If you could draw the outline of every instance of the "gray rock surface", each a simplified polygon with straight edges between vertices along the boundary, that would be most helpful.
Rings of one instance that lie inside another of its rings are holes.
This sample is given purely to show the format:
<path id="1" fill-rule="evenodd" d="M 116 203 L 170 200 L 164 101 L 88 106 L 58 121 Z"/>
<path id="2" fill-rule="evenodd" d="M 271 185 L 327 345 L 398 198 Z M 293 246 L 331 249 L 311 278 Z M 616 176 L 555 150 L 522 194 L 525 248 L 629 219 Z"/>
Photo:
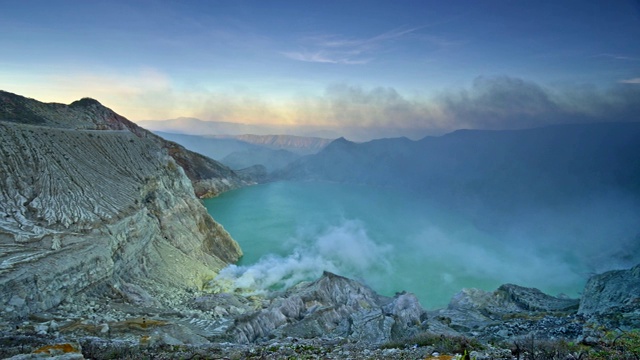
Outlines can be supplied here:
<path id="1" fill-rule="evenodd" d="M 610 271 L 597 275 L 592 276 L 586 284 L 579 308 L 579 313 L 586 315 L 597 313 L 605 313 L 619 310 L 623 307 L 629 311 L 640 311 L 640 264 L 630 269 Z"/>
<path id="2" fill-rule="evenodd" d="M 305 358 L 348 359 L 427 358 L 437 352 L 448 355 L 461 354 L 459 347 L 451 347 L 454 342 L 471 347 L 470 355 L 479 359 L 514 359 L 512 352 L 516 348 L 522 356 L 534 345 L 545 351 L 563 350 L 567 358 L 579 358 L 580 354 L 566 348 L 553 348 L 554 344 L 580 343 L 598 346 L 605 334 L 588 322 L 601 315 L 576 315 L 576 300 L 551 297 L 533 289 L 507 284 L 492 292 L 466 288 L 453 298 L 447 309 L 425 313 L 412 294 L 400 293 L 392 298 L 380 296 L 358 282 L 326 272 L 319 280 L 299 284 L 286 291 L 256 295 L 243 295 L 238 293 L 168 292 L 153 287 L 148 291 L 134 284 L 122 282 L 116 287 L 100 291 L 88 291 L 67 300 L 51 311 L 31 315 L 26 319 L 8 323 L 0 322 L 0 357 L 32 352 L 44 346 L 69 343 L 81 344 L 83 355 L 88 358 L 135 358 L 143 354 L 148 357 L 191 358 L 195 356 L 221 358 L 276 359 L 292 357 Z M 23 300 L 16 298 L 11 301 L 18 306 Z M 425 336 L 432 339 L 430 343 L 424 344 Z"/>
<path id="3" fill-rule="evenodd" d="M 602 274 L 592 276 L 588 281 L 585 287 L 578 312 L 581 316 L 588 318 L 588 322 L 608 329 L 640 329 L 640 264 L 630 269 L 609 271 Z"/>
<path id="4" fill-rule="evenodd" d="M 128 293 L 143 302 L 149 300 L 140 289 L 197 289 L 212 278 L 219 269 L 236 260 L 242 254 L 237 244 L 221 226 L 214 221 L 194 194 L 194 189 L 183 169 L 158 138 L 120 117 L 94 100 L 84 99 L 71 105 L 45 104 L 1 91 L 0 96 L 0 206 L 0 309 L 3 318 L 19 317 L 51 308 L 85 289 L 103 286 L 120 287 L 129 282 L 139 287 L 129 286 Z M 220 178 L 220 182 L 236 181 Z"/>
<path id="5" fill-rule="evenodd" d="M 576 321 L 575 316 L 579 303 L 579 299 L 558 298 L 543 293 L 537 289 L 523 287 L 511 284 L 506 284 L 499 287 L 496 291 L 490 292 L 477 289 L 464 289 L 454 296 L 446 309 L 437 310 L 429 313 L 429 328 L 438 332 L 454 332 L 484 338 L 508 338 L 528 336 L 534 334 L 541 338 L 550 338 L 564 334 L 575 337 L 581 332 L 581 325 Z"/>
<path id="6" fill-rule="evenodd" d="M 426 314 L 413 294 L 402 293 L 393 298 L 383 297 L 356 281 L 326 272 L 321 278 L 311 283 L 303 283 L 290 289 L 281 297 L 276 297 L 263 308 L 236 319 L 234 326 L 230 330 L 236 342 L 247 343 L 272 336 L 310 338 L 326 336 L 342 337 L 373 344 L 380 344 L 396 338 L 405 337 L 420 331 Z"/>

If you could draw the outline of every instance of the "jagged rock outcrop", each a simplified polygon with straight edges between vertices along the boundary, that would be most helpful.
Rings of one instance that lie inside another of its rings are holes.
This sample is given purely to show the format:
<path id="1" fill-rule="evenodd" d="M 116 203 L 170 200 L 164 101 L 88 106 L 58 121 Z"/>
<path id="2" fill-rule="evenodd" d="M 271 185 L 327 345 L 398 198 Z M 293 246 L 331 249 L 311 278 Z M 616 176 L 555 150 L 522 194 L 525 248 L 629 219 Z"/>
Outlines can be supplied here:
<path id="1" fill-rule="evenodd" d="M 174 289 L 197 288 L 212 278 L 217 270 L 238 259 L 241 253 L 237 244 L 222 227 L 215 222 L 194 194 L 194 189 L 183 169 L 159 139 L 91 99 L 84 99 L 70 105 L 46 104 L 0 91 L 0 309 L 3 318 L 17 317 L 51 308 L 89 287 L 118 287 L 126 283 L 136 283 L 148 289 L 159 288 Z"/>
<path id="2" fill-rule="evenodd" d="M 595 275 L 590 278 L 586 284 L 580 304 L 578 313 L 585 315 L 618 311 L 622 308 L 629 310 L 633 310 L 640 311 L 640 264 L 630 269 L 609 271 L 602 274 Z"/>
<path id="3" fill-rule="evenodd" d="M 446 309 L 441 309 L 430 313 L 430 328 L 439 332 L 454 332 L 487 338 L 499 338 L 522 337 L 534 334 L 540 338 L 551 338 L 555 336 L 577 336 L 581 331 L 582 326 L 575 318 L 579 303 L 579 299 L 562 298 L 550 296 L 534 288 L 528 288 L 510 284 L 501 285 L 496 291 L 489 292 L 478 289 L 464 289 L 454 296 Z"/>
<path id="4" fill-rule="evenodd" d="M 310 338 L 327 336 L 348 338 L 372 344 L 380 344 L 396 338 L 406 337 L 421 331 L 426 314 L 414 294 L 402 293 L 392 298 L 381 296 L 359 282 L 330 273 L 326 271 L 321 278 L 311 283 L 303 283 L 288 290 L 283 296 L 273 299 L 267 307 L 236 319 L 233 327 L 229 330 L 236 342 L 250 342 L 274 336 L 279 337 L 287 337 Z"/>
<path id="5" fill-rule="evenodd" d="M 135 284 L 121 282 L 119 288 L 112 288 L 111 296 L 95 299 L 80 294 L 74 303 L 66 303 L 51 312 L 35 314 L 11 327 L 0 317 L 0 342 L 10 345 L 0 349 L 0 356 L 10 356 L 61 343 L 82 344 L 82 353 L 89 358 L 104 358 L 127 354 L 176 357 L 175 349 L 184 351 L 178 357 L 192 357 L 196 354 L 226 358 L 247 358 L 276 359 L 289 357 L 386 359 L 391 358 L 429 358 L 441 346 L 447 354 L 469 348 L 471 357 L 482 359 L 507 359 L 533 353 L 538 347 L 542 353 L 578 359 L 590 345 L 594 351 L 601 351 L 606 330 L 619 329 L 602 323 L 594 324 L 590 322 L 601 315 L 576 314 L 577 300 L 549 296 L 535 289 L 506 284 L 493 292 L 465 289 L 453 298 L 448 308 L 426 313 L 412 294 L 400 293 L 392 298 L 380 296 L 360 283 L 326 272 L 319 280 L 299 284 L 286 291 L 261 294 L 183 292 L 176 297 L 174 293 L 150 294 Z M 91 308 L 90 316 L 76 316 L 77 309 Z M 568 341 L 580 344 L 580 351 L 566 345 Z M 620 327 L 624 332 L 638 327 Z M 95 353 L 110 350 L 106 356 Z"/>
<path id="6" fill-rule="evenodd" d="M 635 329 L 640 328 L 640 264 L 630 269 L 610 271 L 590 277 L 585 287 L 580 303 L 578 313 L 586 317 L 590 317 L 590 321 L 601 324 L 608 328 L 626 328 Z"/>

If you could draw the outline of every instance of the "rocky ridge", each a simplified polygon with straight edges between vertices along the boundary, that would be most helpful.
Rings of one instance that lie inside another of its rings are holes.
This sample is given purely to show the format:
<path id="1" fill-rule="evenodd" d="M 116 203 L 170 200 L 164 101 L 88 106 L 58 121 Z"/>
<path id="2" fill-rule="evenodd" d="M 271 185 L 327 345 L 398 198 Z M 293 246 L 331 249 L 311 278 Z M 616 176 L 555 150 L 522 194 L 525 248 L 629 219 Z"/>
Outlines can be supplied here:
<path id="1" fill-rule="evenodd" d="M 198 157 L 178 148 L 172 152 L 167 143 L 90 99 L 84 99 L 68 105 L 48 104 L 3 92 L 0 96 L 0 279 L 0 314 L 3 319 L 19 318 L 53 308 L 85 291 L 129 288 L 139 295 L 155 289 L 183 291 L 202 287 L 223 267 L 239 258 L 242 253 L 238 245 L 221 226 L 214 221 L 195 195 L 194 186 L 180 165 Z M 225 173 L 216 178 L 200 179 L 225 185 L 217 191 L 246 184 L 236 176 L 225 178 Z M 213 175 L 202 170 L 202 163 L 226 169 L 210 159 L 191 165 L 194 175 Z"/>
<path id="2" fill-rule="evenodd" d="M 44 103 L 0 90 L 0 121 L 35 125 L 59 129 L 90 130 L 118 130 L 131 132 L 138 137 L 146 139 L 167 150 L 168 154 L 183 168 L 186 175 L 192 182 L 197 196 L 201 198 L 215 196 L 222 192 L 254 183 L 253 179 L 240 176 L 227 167 L 211 159 L 186 149 L 177 143 L 166 140 L 139 126 L 100 104 L 97 100 L 86 98 L 74 102 L 69 105 L 53 103 Z"/>

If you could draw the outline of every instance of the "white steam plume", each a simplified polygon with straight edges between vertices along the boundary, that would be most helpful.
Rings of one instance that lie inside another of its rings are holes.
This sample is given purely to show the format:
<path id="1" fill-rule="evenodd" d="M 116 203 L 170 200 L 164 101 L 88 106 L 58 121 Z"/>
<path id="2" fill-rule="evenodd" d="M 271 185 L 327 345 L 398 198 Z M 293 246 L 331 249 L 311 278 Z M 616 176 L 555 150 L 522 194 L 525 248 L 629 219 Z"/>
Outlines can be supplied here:
<path id="1" fill-rule="evenodd" d="M 350 277 L 369 280 L 377 276 L 383 276 L 391 271 L 391 266 L 387 258 L 392 249 L 390 245 L 380 245 L 370 239 L 362 222 L 355 220 L 346 220 L 337 226 L 331 226 L 310 242 L 303 239 L 295 239 L 297 244 L 291 254 L 285 257 L 269 254 L 261 258 L 256 264 L 248 266 L 241 266 L 231 265 L 221 271 L 211 284 L 212 289 L 220 291 L 232 291 L 246 293 L 261 293 L 267 290 L 288 288 L 302 281 L 317 279 L 325 270 Z"/>

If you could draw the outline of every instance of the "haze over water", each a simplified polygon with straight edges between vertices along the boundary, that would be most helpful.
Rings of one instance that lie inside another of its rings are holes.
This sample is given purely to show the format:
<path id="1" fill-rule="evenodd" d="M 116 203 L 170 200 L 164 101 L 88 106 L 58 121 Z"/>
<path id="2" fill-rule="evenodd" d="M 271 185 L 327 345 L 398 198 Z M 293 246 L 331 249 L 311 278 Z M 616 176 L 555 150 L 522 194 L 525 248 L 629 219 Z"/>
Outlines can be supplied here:
<path id="1" fill-rule="evenodd" d="M 276 182 L 233 191 L 205 201 L 205 205 L 216 221 L 220 222 L 239 243 L 245 254 L 237 266 L 233 265 L 219 275 L 233 282 L 235 287 L 250 292 L 288 287 L 302 280 L 313 280 L 326 270 L 363 281 L 381 294 L 392 296 L 395 292 L 406 291 L 415 293 L 427 308 L 444 307 L 455 293 L 466 287 L 494 290 L 504 282 L 537 288 L 554 295 L 561 293 L 576 297 L 583 287 L 589 270 L 583 255 L 565 246 L 550 247 L 549 242 L 537 237 L 547 236 L 546 230 L 523 229 L 519 235 L 530 237 L 524 242 L 513 238 L 514 232 L 478 229 L 467 216 L 443 208 L 419 195 L 400 190 L 365 186 L 312 182 Z M 567 237 L 579 237 L 568 221 L 566 229 L 556 228 L 556 232 Z M 577 239 L 566 239 L 566 243 L 573 243 Z"/>

